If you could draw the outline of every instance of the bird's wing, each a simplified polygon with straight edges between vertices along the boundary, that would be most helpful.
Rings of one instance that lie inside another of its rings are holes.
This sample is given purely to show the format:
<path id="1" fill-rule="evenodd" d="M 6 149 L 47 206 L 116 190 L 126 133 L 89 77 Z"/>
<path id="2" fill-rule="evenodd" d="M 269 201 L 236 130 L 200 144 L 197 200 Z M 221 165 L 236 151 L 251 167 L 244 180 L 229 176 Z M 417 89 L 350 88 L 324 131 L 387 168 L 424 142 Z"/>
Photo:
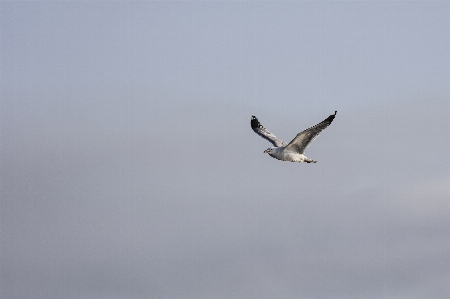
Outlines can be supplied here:
<path id="1" fill-rule="evenodd" d="M 285 150 L 295 151 L 301 154 L 303 154 L 305 150 L 312 142 L 323 130 L 329 126 L 334 119 L 337 112 L 336 110 L 335 113 L 331 115 L 323 121 L 316 125 L 301 132 L 286 146 Z"/>
<path id="2" fill-rule="evenodd" d="M 255 133 L 256 133 L 273 144 L 274 146 L 279 147 L 285 146 L 288 144 L 282 140 L 278 138 L 267 130 L 267 129 L 263 127 L 255 116 L 252 116 L 251 123 L 251 127 Z"/>

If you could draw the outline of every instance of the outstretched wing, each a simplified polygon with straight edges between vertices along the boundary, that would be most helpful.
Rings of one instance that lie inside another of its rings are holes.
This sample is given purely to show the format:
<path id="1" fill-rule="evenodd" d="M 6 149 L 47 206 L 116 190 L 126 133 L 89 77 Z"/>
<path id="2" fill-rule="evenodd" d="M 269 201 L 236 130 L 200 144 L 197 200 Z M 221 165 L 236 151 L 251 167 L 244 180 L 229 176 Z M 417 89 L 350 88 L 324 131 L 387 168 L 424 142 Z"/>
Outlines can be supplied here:
<path id="1" fill-rule="evenodd" d="M 267 129 L 263 127 L 255 116 L 252 116 L 251 123 L 251 127 L 255 133 L 256 133 L 273 144 L 274 146 L 279 147 L 286 146 L 287 144 L 282 140 L 278 138 L 267 130 Z"/>
<path id="2" fill-rule="evenodd" d="M 285 150 L 295 151 L 301 154 L 303 154 L 305 150 L 312 142 L 323 130 L 329 126 L 334 119 L 337 111 L 333 114 L 320 123 L 310 128 L 305 130 L 300 133 L 286 146 Z"/>

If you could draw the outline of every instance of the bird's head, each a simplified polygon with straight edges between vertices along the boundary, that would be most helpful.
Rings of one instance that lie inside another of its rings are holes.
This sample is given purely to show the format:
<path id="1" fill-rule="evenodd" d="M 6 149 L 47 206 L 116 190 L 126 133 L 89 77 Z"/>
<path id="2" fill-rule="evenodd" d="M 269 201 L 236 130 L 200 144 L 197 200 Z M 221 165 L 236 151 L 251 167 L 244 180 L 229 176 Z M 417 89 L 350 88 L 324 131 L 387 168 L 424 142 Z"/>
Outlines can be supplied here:
<path id="1" fill-rule="evenodd" d="M 270 153 L 274 148 L 275 147 L 271 147 L 267 149 L 263 152 L 266 153 Z"/>

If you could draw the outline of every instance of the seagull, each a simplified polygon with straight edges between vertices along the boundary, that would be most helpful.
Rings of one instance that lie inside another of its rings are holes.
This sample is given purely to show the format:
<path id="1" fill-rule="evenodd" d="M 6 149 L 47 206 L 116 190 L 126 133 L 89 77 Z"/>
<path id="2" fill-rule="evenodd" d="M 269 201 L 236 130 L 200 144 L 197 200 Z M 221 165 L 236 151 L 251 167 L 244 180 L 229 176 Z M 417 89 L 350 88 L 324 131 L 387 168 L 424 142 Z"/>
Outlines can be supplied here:
<path id="1" fill-rule="evenodd" d="M 271 133 L 261 125 L 258 119 L 253 115 L 251 119 L 251 127 L 255 133 L 272 143 L 274 146 L 265 150 L 264 153 L 268 153 L 272 157 L 284 161 L 296 162 L 317 163 L 317 161 L 307 158 L 304 154 L 305 150 L 320 133 L 332 123 L 336 115 L 337 111 L 334 112 L 334 113 L 318 124 L 301 132 L 288 144 Z"/>

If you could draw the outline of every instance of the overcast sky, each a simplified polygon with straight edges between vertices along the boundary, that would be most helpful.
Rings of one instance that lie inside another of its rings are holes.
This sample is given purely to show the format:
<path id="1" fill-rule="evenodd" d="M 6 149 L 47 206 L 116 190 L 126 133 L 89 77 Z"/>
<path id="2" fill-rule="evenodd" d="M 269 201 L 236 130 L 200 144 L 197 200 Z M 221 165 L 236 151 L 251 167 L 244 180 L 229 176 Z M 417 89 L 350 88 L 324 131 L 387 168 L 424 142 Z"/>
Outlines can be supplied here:
<path id="1" fill-rule="evenodd" d="M 389 299 L 450 298 L 450 1 L 378 2 L 197 2 L 0 2 L 1 42 L 1 172 L 0 231 L 1 235 L 0 298 L 32 299 L 218 298 L 284 298 L 291 299 L 360 298 Z M 273 133 L 288 142 L 299 132 L 323 120 L 337 109 L 337 118 L 306 151 L 318 164 L 280 162 L 263 153 L 270 144 L 250 130 L 250 119 L 253 114 Z"/>

